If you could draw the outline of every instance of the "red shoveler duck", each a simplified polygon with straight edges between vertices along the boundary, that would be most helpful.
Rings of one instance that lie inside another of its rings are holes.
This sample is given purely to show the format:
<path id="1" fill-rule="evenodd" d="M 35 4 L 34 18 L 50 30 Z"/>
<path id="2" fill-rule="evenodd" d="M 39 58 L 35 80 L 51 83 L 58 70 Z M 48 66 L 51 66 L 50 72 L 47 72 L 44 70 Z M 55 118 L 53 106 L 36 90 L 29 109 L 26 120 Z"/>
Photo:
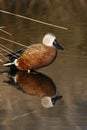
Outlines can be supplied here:
<path id="1" fill-rule="evenodd" d="M 57 49 L 65 50 L 61 47 L 63 46 L 61 46 L 57 43 L 56 36 L 50 33 L 49 33 L 44 36 L 41 44 L 34 44 L 29 46 L 25 49 L 18 50 L 18 51 L 12 54 L 14 54 L 14 58 L 11 54 L 9 55 L 10 57 L 11 62 L 5 63 L 4 66 L 9 66 L 14 65 L 20 70 L 35 70 L 48 65 L 52 63 L 54 60 L 57 54 Z"/>

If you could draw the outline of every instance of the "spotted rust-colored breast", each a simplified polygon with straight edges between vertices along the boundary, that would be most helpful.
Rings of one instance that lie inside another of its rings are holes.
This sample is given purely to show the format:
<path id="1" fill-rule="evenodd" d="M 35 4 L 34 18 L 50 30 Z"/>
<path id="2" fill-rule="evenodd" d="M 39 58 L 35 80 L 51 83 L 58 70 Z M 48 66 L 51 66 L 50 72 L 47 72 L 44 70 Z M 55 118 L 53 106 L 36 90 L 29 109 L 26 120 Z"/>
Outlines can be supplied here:
<path id="1" fill-rule="evenodd" d="M 42 44 L 34 44 L 36 45 L 32 45 L 28 47 L 20 57 L 19 57 L 17 61 L 18 65 L 18 67 L 17 65 L 18 69 L 22 70 L 33 69 L 33 70 L 37 69 L 41 67 L 43 67 L 50 64 L 55 58 L 56 54 L 56 50 L 55 47 L 49 47 L 45 46 Z"/>

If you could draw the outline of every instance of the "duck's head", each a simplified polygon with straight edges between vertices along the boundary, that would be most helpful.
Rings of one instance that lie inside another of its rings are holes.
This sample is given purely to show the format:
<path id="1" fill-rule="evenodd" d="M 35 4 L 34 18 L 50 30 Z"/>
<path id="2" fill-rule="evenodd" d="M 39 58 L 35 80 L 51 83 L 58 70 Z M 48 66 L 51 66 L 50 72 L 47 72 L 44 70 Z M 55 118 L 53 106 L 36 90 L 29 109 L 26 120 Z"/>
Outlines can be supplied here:
<path id="1" fill-rule="evenodd" d="M 50 108 L 54 106 L 57 100 L 61 99 L 63 97 L 61 96 L 56 96 L 52 98 L 48 96 L 46 96 L 42 98 L 41 101 L 42 106 L 46 108 Z"/>
<path id="2" fill-rule="evenodd" d="M 56 36 L 50 33 L 47 33 L 43 38 L 43 44 L 46 46 L 53 46 L 59 49 L 64 50 L 62 46 L 59 46 L 61 45 L 57 42 L 56 37 Z"/>

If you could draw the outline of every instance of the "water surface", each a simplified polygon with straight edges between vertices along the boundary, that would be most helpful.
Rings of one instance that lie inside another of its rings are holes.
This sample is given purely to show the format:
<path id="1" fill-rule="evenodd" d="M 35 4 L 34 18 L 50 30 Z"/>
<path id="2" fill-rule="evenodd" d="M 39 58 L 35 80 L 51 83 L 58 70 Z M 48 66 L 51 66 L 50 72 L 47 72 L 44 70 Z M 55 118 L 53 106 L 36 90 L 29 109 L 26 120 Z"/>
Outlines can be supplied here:
<path id="1" fill-rule="evenodd" d="M 2 32 L 0 32 L 0 36 L 19 42 L 22 44 L 27 45 L 35 43 L 40 43 L 45 33 L 51 32 L 55 34 L 60 44 L 64 47 L 64 51 L 58 51 L 58 55 L 55 61 L 50 65 L 44 68 L 39 69 L 38 71 L 43 74 L 47 75 L 54 83 L 56 87 L 56 94 L 62 96 L 61 100 L 57 101 L 54 107 L 49 109 L 44 108 L 41 104 L 41 102 L 40 97 L 31 95 L 23 92 L 18 89 L 11 84 L 6 83 L 9 79 L 5 73 L 0 75 L 0 129 L 3 130 L 27 130 L 31 129 L 36 130 L 36 129 L 45 130 L 59 130 L 63 129 L 76 130 L 87 129 L 87 74 L 87 23 L 81 22 L 74 22 L 74 21 L 66 23 L 64 24 L 70 29 L 67 31 L 50 27 L 36 23 L 21 19 L 11 16 L 3 14 L 3 16 L 0 12 L 0 26 L 6 26 L 6 30 L 11 33 L 12 33 L 12 36 L 7 35 Z M 2 40 L 0 40 L 0 43 L 13 50 L 17 50 L 18 49 L 22 47 L 12 43 Z M 1 66 L 0 67 L 0 71 L 4 70 L 8 69 Z M 6 59 L 5 59 L 0 56 L 0 57 L 4 62 L 8 60 Z M 58 24 L 60 24 L 59 21 Z"/>

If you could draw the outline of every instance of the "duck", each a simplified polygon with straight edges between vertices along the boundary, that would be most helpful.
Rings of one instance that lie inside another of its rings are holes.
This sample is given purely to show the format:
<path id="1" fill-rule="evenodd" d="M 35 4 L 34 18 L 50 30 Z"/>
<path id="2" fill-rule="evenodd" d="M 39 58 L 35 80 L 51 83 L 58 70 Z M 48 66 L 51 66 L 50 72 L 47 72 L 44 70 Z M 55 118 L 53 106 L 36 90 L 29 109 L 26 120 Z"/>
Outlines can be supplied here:
<path id="1" fill-rule="evenodd" d="M 14 65 L 16 66 L 18 70 L 26 70 L 30 71 L 32 70 L 36 70 L 43 67 L 47 66 L 52 63 L 55 59 L 57 55 L 57 49 L 64 50 L 64 48 L 57 42 L 56 37 L 55 35 L 51 33 L 47 33 L 47 35 L 46 33 L 42 40 L 42 43 L 38 43 L 30 45 L 26 48 L 21 49 L 15 52 L 14 55 L 15 53 L 14 58 L 12 54 L 9 54 L 10 60 L 11 62 L 4 63 L 3 66 L 8 66 L 6 67 Z"/>

